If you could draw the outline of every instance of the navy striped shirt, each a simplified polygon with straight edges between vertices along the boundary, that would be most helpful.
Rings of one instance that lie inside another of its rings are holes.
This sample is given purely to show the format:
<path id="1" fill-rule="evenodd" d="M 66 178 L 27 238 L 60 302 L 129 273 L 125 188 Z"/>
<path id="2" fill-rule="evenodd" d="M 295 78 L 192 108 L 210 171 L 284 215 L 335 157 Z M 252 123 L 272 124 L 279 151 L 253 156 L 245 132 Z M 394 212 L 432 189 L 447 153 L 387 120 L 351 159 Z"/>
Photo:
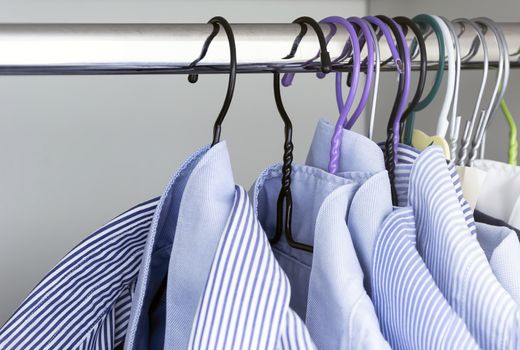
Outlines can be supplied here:
<path id="1" fill-rule="evenodd" d="M 143 251 L 158 200 L 155 198 L 128 210 L 85 238 L 80 244 L 63 258 L 34 289 L 6 324 L 0 330 L 0 350 L 56 349 L 113 349 L 124 341 L 130 312 L 131 304 Z"/>

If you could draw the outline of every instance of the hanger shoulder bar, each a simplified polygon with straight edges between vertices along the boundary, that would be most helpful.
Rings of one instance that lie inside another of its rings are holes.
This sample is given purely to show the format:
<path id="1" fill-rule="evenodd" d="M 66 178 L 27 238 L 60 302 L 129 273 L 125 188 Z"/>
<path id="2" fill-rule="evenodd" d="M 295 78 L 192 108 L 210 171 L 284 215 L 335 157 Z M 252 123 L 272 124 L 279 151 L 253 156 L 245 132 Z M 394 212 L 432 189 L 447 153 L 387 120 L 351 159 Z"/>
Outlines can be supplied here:
<path id="1" fill-rule="evenodd" d="M 225 34 L 222 30 L 214 40 L 205 58 L 192 70 L 188 65 L 199 56 L 203 43 L 212 30 L 212 26 L 205 24 L 0 24 L 0 75 L 119 74 L 185 74 L 190 72 L 205 73 L 227 73 L 229 65 L 229 50 Z M 303 39 L 294 57 L 290 59 L 283 59 L 289 52 L 301 28 L 296 24 L 232 24 L 237 46 L 238 73 L 270 72 L 276 69 L 285 72 L 319 71 L 318 59 L 312 64 L 304 64 L 317 55 L 319 46 L 316 36 L 309 32 Z M 520 23 L 501 23 L 510 49 L 511 66 L 518 66 L 520 53 Z M 338 27 L 336 35 L 329 41 L 328 50 L 333 61 L 339 57 L 348 38 L 347 31 Z M 429 37 L 426 42 L 431 65 L 435 66 L 436 42 Z M 461 47 L 464 52 L 469 51 L 473 37 L 467 33 L 461 36 Z M 498 61 L 498 51 L 491 40 L 490 49 L 490 61 Z M 477 65 L 482 58 L 478 54 L 464 65 L 468 68 Z M 381 45 L 381 58 L 389 57 L 390 53 L 386 45 Z M 335 69 L 349 70 L 348 64 L 336 64 Z M 325 34 L 329 33 L 330 27 L 322 25 Z M 390 66 L 385 66 L 386 71 L 394 69 Z"/>

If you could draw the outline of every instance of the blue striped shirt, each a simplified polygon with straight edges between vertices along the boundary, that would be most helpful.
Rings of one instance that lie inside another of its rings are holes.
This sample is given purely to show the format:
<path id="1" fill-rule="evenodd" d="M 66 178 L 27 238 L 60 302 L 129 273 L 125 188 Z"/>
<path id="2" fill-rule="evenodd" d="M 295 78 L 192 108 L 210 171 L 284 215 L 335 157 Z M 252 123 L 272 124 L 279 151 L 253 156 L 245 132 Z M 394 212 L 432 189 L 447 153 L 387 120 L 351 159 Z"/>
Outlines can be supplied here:
<path id="1" fill-rule="evenodd" d="M 409 171 L 396 172 L 396 178 L 400 184 L 408 183 L 408 203 L 414 210 L 417 229 L 417 247 L 437 284 L 452 307 L 462 318 L 480 346 L 487 349 L 516 349 L 520 347 L 519 339 L 520 325 L 520 310 L 512 298 L 497 281 L 475 236 L 468 227 L 467 218 L 462 209 L 460 199 L 453 183 L 453 178 L 441 150 L 437 147 L 429 147 L 418 156 Z M 409 180 L 404 174 L 409 174 Z"/>
<path id="2" fill-rule="evenodd" d="M 64 257 L 33 290 L 6 324 L 0 330 L 0 350 L 56 349 L 74 349 L 97 350 L 112 349 L 124 341 L 134 291 L 143 251 L 158 200 L 157 198 L 141 204 L 120 215 L 87 237 L 75 248 Z"/>
<path id="3" fill-rule="evenodd" d="M 244 189 L 237 185 L 236 194 L 227 225 L 220 239 L 202 297 L 198 306 L 192 328 L 188 349 L 314 349 L 315 347 L 303 322 L 289 307 L 291 292 L 289 281 L 273 254 L 266 236 L 257 219 Z"/>
<path id="4" fill-rule="evenodd" d="M 396 183 L 396 188 L 399 206 L 408 206 L 408 189 L 410 175 L 414 162 L 420 154 L 420 151 L 407 145 L 399 144 L 397 152 Z M 464 215 L 466 223 L 472 234 L 476 234 L 476 226 L 471 207 L 463 195 L 461 182 L 454 162 L 449 162 L 447 165 L 449 174 L 456 192 L 459 203 Z"/>
<path id="5" fill-rule="evenodd" d="M 377 145 L 361 135 L 344 130 L 339 171 L 342 176 L 356 176 L 365 172 L 373 175 L 360 186 L 355 194 L 349 209 L 347 221 L 358 256 L 368 281 L 367 289 L 371 294 L 384 335 L 392 347 L 398 349 L 467 349 L 478 347 L 463 322 L 452 309 L 437 286 L 415 247 L 415 233 L 412 214 L 410 221 L 410 209 L 404 212 L 400 211 L 392 212 L 389 180 L 385 170 L 383 154 Z M 315 164 L 326 169 L 328 152 L 334 127 L 322 120 L 318 126 L 308 160 L 308 164 Z"/>
<path id="6" fill-rule="evenodd" d="M 380 234 L 374 248 L 374 259 L 372 279 L 372 297 L 382 324 L 383 331 L 394 349 L 479 349 L 477 345 L 463 322 L 452 309 L 437 286 L 416 248 L 416 232 L 414 212 L 411 207 L 397 209 L 385 219 L 382 225 Z"/>

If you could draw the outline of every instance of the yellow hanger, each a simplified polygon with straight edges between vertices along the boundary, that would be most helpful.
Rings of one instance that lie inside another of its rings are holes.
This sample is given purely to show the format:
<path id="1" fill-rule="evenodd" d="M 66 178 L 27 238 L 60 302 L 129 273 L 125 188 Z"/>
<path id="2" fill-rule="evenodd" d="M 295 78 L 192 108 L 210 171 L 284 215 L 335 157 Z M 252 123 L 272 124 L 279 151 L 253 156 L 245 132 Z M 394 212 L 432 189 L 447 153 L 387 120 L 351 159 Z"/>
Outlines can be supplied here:
<path id="1" fill-rule="evenodd" d="M 434 145 L 440 146 L 447 160 L 450 160 L 450 150 L 448 142 L 444 138 L 439 135 L 430 136 L 418 129 L 414 129 L 412 136 L 412 146 L 419 150 L 423 150 L 429 146 Z"/>

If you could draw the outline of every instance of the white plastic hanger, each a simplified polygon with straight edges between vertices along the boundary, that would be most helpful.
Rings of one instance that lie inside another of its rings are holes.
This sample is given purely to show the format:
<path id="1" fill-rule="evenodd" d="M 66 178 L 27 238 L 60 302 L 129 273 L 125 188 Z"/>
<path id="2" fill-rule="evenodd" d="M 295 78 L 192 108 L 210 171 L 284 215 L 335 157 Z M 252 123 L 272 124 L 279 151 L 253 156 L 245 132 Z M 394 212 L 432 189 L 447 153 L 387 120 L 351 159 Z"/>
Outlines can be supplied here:
<path id="1" fill-rule="evenodd" d="M 470 148 L 470 157 L 469 161 L 470 165 L 477 157 L 480 146 L 481 147 L 485 132 L 491 118 L 494 114 L 500 103 L 500 96 L 505 89 L 501 90 L 501 86 L 504 82 L 505 60 L 508 60 L 507 51 L 505 52 L 501 38 L 500 31 L 496 25 L 491 19 L 482 17 L 472 20 L 481 26 L 484 34 L 488 29 L 492 31 L 495 36 L 497 44 L 499 48 L 500 55 L 499 56 L 499 64 L 496 82 L 490 103 L 486 111 L 480 120 Z"/>
<path id="2" fill-rule="evenodd" d="M 373 134 L 375 118 L 379 85 L 380 71 L 381 58 L 380 53 L 380 46 L 379 39 L 376 33 L 371 24 L 367 21 L 370 32 L 374 42 L 374 58 L 375 62 L 374 67 L 374 75 L 371 102 L 369 121 L 368 136 L 369 139 L 373 139 Z M 365 19 L 361 19 L 365 21 Z"/>
<path id="3" fill-rule="evenodd" d="M 462 30 L 459 35 L 463 34 L 468 26 L 472 28 L 477 35 L 470 51 L 463 59 L 465 61 L 471 59 L 478 51 L 480 44 L 482 48 L 484 58 L 483 62 L 483 73 L 479 92 L 474 107 L 471 119 L 466 122 L 462 140 L 461 150 L 460 150 L 457 164 L 461 166 L 466 165 L 474 129 L 476 125 L 482 102 L 482 98 L 484 93 L 488 76 L 489 66 L 489 56 L 487 43 L 483 33 L 478 25 L 468 19 L 462 18 L 458 18 L 453 21 L 461 26 Z"/>
<path id="4" fill-rule="evenodd" d="M 489 126 L 497 111 L 500 104 L 504 97 L 508 85 L 510 73 L 510 64 L 508 56 L 509 52 L 506 39 L 500 27 L 493 21 L 489 19 L 485 18 L 487 26 L 495 28 L 497 36 L 498 44 L 500 49 L 499 51 L 503 60 L 503 74 L 502 81 L 499 87 L 499 93 L 489 117 L 489 118 L 483 126 L 483 131 L 482 142 L 480 148 L 480 158 L 484 158 L 485 144 L 485 138 L 487 129 Z"/>
<path id="5" fill-rule="evenodd" d="M 461 58 L 460 45 L 453 23 L 444 17 L 440 16 L 447 26 L 450 32 L 452 40 L 454 44 L 455 54 L 456 58 L 455 63 L 455 82 L 454 91 L 451 109 L 451 114 L 449 132 L 449 140 L 451 160 L 456 162 L 457 154 L 457 148 L 460 128 L 461 118 L 458 114 L 458 108 L 459 94 L 461 70 Z"/>
<path id="6" fill-rule="evenodd" d="M 451 107 L 455 89 L 456 77 L 456 54 L 452 37 L 448 27 L 444 21 L 439 16 L 432 16 L 438 23 L 443 33 L 447 52 L 448 68 L 448 78 L 446 88 L 446 92 L 443 104 L 438 118 L 436 136 L 445 137 L 450 123 L 448 117 Z M 443 57 L 439 57 L 439 59 L 446 59 Z"/>

